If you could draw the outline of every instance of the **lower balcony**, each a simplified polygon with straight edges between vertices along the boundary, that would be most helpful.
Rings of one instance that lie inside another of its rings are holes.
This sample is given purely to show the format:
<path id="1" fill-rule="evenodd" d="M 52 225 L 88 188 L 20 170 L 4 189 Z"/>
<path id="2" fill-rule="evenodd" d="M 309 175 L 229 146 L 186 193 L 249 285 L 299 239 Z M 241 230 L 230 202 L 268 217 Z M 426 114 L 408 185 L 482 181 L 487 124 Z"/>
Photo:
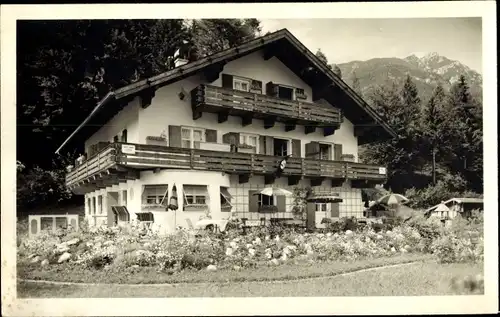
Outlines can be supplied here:
<path id="1" fill-rule="evenodd" d="M 88 192 L 100 188 L 104 188 L 131 179 L 138 179 L 140 170 L 171 169 L 185 169 L 211 171 L 217 171 L 239 175 L 239 183 L 247 183 L 251 175 L 264 175 L 266 184 L 272 184 L 274 180 L 274 175 L 282 158 L 277 156 L 181 148 L 153 145 L 121 143 L 113 143 L 102 150 L 96 155 L 69 171 L 66 177 L 66 185 L 76 193 Z M 385 182 L 387 175 L 384 167 L 345 161 L 335 161 L 292 157 L 287 160 L 286 166 L 282 173 L 281 177 L 288 177 L 288 185 L 296 185 L 303 178 L 310 179 L 312 186 L 319 186 L 324 179 L 329 179 L 333 187 L 339 186 L 346 180 L 350 180 L 353 187 L 369 187 L 375 184 Z"/>

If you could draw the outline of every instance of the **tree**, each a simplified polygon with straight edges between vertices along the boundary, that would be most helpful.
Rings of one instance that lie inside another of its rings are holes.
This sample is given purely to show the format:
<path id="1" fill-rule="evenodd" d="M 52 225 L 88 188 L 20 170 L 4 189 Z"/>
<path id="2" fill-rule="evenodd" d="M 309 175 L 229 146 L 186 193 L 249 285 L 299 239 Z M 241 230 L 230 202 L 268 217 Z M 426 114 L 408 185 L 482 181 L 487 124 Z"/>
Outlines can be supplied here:
<path id="1" fill-rule="evenodd" d="M 351 87 L 356 93 L 362 97 L 363 95 L 360 85 L 359 79 L 357 76 L 356 72 L 355 71 L 352 73 L 351 80 Z"/>
<path id="2" fill-rule="evenodd" d="M 331 65 L 329 65 L 333 72 L 340 78 L 342 78 L 342 74 L 341 70 L 338 65 L 334 64 L 333 66 Z"/>
<path id="3" fill-rule="evenodd" d="M 332 65 L 328 64 L 328 60 L 326 56 L 321 50 L 322 49 L 318 49 L 315 55 L 330 69 L 332 69 Z"/>
<path id="4" fill-rule="evenodd" d="M 445 110 L 446 95 L 442 86 L 438 85 L 434 91 L 430 99 L 426 105 L 422 110 L 422 118 L 423 136 L 426 140 L 431 152 L 432 160 L 432 179 L 434 186 L 436 183 L 436 158 L 437 152 L 444 153 L 450 150 L 451 146 L 448 144 L 449 136 L 446 123 L 448 122 L 447 117 L 448 115 Z"/>

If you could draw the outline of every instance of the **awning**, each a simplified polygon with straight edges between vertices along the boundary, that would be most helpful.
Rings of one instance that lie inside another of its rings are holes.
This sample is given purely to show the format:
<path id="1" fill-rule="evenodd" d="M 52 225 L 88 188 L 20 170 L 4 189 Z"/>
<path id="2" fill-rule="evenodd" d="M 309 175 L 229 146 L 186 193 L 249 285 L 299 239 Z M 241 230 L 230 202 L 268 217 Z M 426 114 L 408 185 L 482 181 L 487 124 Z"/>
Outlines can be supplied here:
<path id="1" fill-rule="evenodd" d="M 343 202 L 343 198 L 339 198 L 338 193 L 337 195 L 333 194 L 319 194 L 317 195 L 312 195 L 314 196 L 308 198 L 307 200 L 308 202 L 327 203 L 336 203 Z"/>
<path id="2" fill-rule="evenodd" d="M 129 221 L 130 219 L 130 215 L 126 207 L 127 206 L 112 206 L 111 208 L 115 215 L 117 215 L 120 220 L 123 221 Z"/>
<path id="3" fill-rule="evenodd" d="M 220 190 L 221 195 L 227 200 L 229 201 L 233 198 L 231 194 L 229 193 L 228 188 L 224 187 L 221 187 Z"/>
<path id="4" fill-rule="evenodd" d="M 208 193 L 207 186 L 189 185 L 184 185 L 183 187 L 183 191 L 184 195 L 203 196 L 208 196 Z"/>

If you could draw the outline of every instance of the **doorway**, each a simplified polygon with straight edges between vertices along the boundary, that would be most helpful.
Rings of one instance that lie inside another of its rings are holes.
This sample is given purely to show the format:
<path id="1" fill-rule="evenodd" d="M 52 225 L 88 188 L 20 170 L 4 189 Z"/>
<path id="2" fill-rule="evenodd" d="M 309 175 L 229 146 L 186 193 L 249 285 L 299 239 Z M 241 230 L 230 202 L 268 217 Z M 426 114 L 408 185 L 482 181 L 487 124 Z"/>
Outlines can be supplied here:
<path id="1" fill-rule="evenodd" d="M 107 221 L 108 227 L 112 227 L 118 225 L 118 215 L 117 215 L 113 212 L 112 207 L 115 206 L 119 205 L 119 193 L 117 192 L 108 192 L 107 195 L 107 207 L 106 205 L 107 211 Z"/>
<path id="2" fill-rule="evenodd" d="M 274 138 L 273 144 L 274 150 L 274 156 L 286 156 L 290 154 L 289 141 L 289 140 L 284 139 Z"/>

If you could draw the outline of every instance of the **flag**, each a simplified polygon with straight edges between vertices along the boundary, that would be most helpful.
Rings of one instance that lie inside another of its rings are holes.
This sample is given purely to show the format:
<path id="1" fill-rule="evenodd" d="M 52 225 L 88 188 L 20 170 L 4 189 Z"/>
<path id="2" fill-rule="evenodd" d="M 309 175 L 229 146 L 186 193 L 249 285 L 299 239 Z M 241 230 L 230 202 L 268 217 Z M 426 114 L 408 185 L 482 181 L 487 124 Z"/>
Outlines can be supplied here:
<path id="1" fill-rule="evenodd" d="M 287 161 L 290 156 L 291 158 L 291 155 L 288 155 L 285 157 L 279 162 L 277 170 L 275 174 L 277 177 L 281 176 L 281 175 L 283 171 L 286 167 Z"/>

